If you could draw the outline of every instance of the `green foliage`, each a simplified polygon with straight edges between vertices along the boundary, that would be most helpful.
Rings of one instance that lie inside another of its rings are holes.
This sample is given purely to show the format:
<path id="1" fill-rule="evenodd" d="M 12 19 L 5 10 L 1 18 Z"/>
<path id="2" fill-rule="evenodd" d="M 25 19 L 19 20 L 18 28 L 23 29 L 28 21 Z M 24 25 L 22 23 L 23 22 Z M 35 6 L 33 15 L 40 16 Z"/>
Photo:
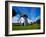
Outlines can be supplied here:
<path id="1" fill-rule="evenodd" d="M 16 26 L 15 22 L 14 24 L 13 22 L 12 29 L 15 30 L 25 30 L 36 29 L 40 29 L 40 24 L 37 24 L 37 23 L 30 25 L 32 24 L 30 24 L 26 26 Z"/>

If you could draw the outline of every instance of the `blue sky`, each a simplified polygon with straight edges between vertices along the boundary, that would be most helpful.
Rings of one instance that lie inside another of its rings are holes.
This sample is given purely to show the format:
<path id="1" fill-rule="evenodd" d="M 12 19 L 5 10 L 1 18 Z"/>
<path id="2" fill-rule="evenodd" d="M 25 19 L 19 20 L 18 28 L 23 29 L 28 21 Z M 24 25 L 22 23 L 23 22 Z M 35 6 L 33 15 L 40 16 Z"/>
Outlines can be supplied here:
<path id="1" fill-rule="evenodd" d="M 40 18 L 40 7 L 23 7 L 17 6 L 13 6 L 12 9 L 14 9 L 18 15 L 14 16 L 19 18 L 18 19 L 21 17 L 20 16 L 19 14 L 22 13 L 26 13 L 26 14 L 28 17 L 28 19 L 33 20 L 37 20 L 35 19 L 39 16 Z"/>

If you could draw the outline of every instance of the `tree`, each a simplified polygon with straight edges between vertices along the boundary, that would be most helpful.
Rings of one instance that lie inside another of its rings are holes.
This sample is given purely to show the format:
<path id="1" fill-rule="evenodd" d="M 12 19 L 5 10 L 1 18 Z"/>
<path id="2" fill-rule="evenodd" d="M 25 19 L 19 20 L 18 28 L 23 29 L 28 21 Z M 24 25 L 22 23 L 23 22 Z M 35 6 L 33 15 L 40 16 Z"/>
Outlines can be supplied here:
<path id="1" fill-rule="evenodd" d="M 12 17 L 13 17 L 17 14 L 15 10 L 13 8 L 12 10 Z"/>
<path id="2" fill-rule="evenodd" d="M 40 20 L 39 18 L 36 22 L 39 24 L 40 24 Z"/>

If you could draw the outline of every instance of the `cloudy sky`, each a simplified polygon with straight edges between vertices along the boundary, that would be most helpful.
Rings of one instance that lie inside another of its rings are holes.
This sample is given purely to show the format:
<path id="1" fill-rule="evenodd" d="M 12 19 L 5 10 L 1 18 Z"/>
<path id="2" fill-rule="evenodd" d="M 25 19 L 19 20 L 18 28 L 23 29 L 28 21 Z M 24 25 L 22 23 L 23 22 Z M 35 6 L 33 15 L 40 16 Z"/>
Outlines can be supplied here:
<path id="1" fill-rule="evenodd" d="M 18 20 L 20 17 L 20 13 L 27 13 L 25 14 L 29 17 L 27 18 L 33 21 L 39 18 L 40 16 L 40 8 L 38 7 L 23 7 L 17 6 L 13 6 L 12 9 L 14 9 L 16 11 L 17 15 L 13 17 L 13 21 L 14 21 Z M 15 19 L 16 19 L 17 20 L 15 20 Z"/>

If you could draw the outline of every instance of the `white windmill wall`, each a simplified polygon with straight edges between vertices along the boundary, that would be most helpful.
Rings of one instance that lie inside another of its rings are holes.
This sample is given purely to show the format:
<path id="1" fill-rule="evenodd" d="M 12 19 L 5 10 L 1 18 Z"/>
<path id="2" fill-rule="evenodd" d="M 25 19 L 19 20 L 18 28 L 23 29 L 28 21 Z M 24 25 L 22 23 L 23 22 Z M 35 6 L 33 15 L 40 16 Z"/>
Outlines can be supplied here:
<path id="1" fill-rule="evenodd" d="M 24 18 L 22 16 L 19 21 L 19 23 L 22 23 L 20 24 L 24 23 Z"/>

